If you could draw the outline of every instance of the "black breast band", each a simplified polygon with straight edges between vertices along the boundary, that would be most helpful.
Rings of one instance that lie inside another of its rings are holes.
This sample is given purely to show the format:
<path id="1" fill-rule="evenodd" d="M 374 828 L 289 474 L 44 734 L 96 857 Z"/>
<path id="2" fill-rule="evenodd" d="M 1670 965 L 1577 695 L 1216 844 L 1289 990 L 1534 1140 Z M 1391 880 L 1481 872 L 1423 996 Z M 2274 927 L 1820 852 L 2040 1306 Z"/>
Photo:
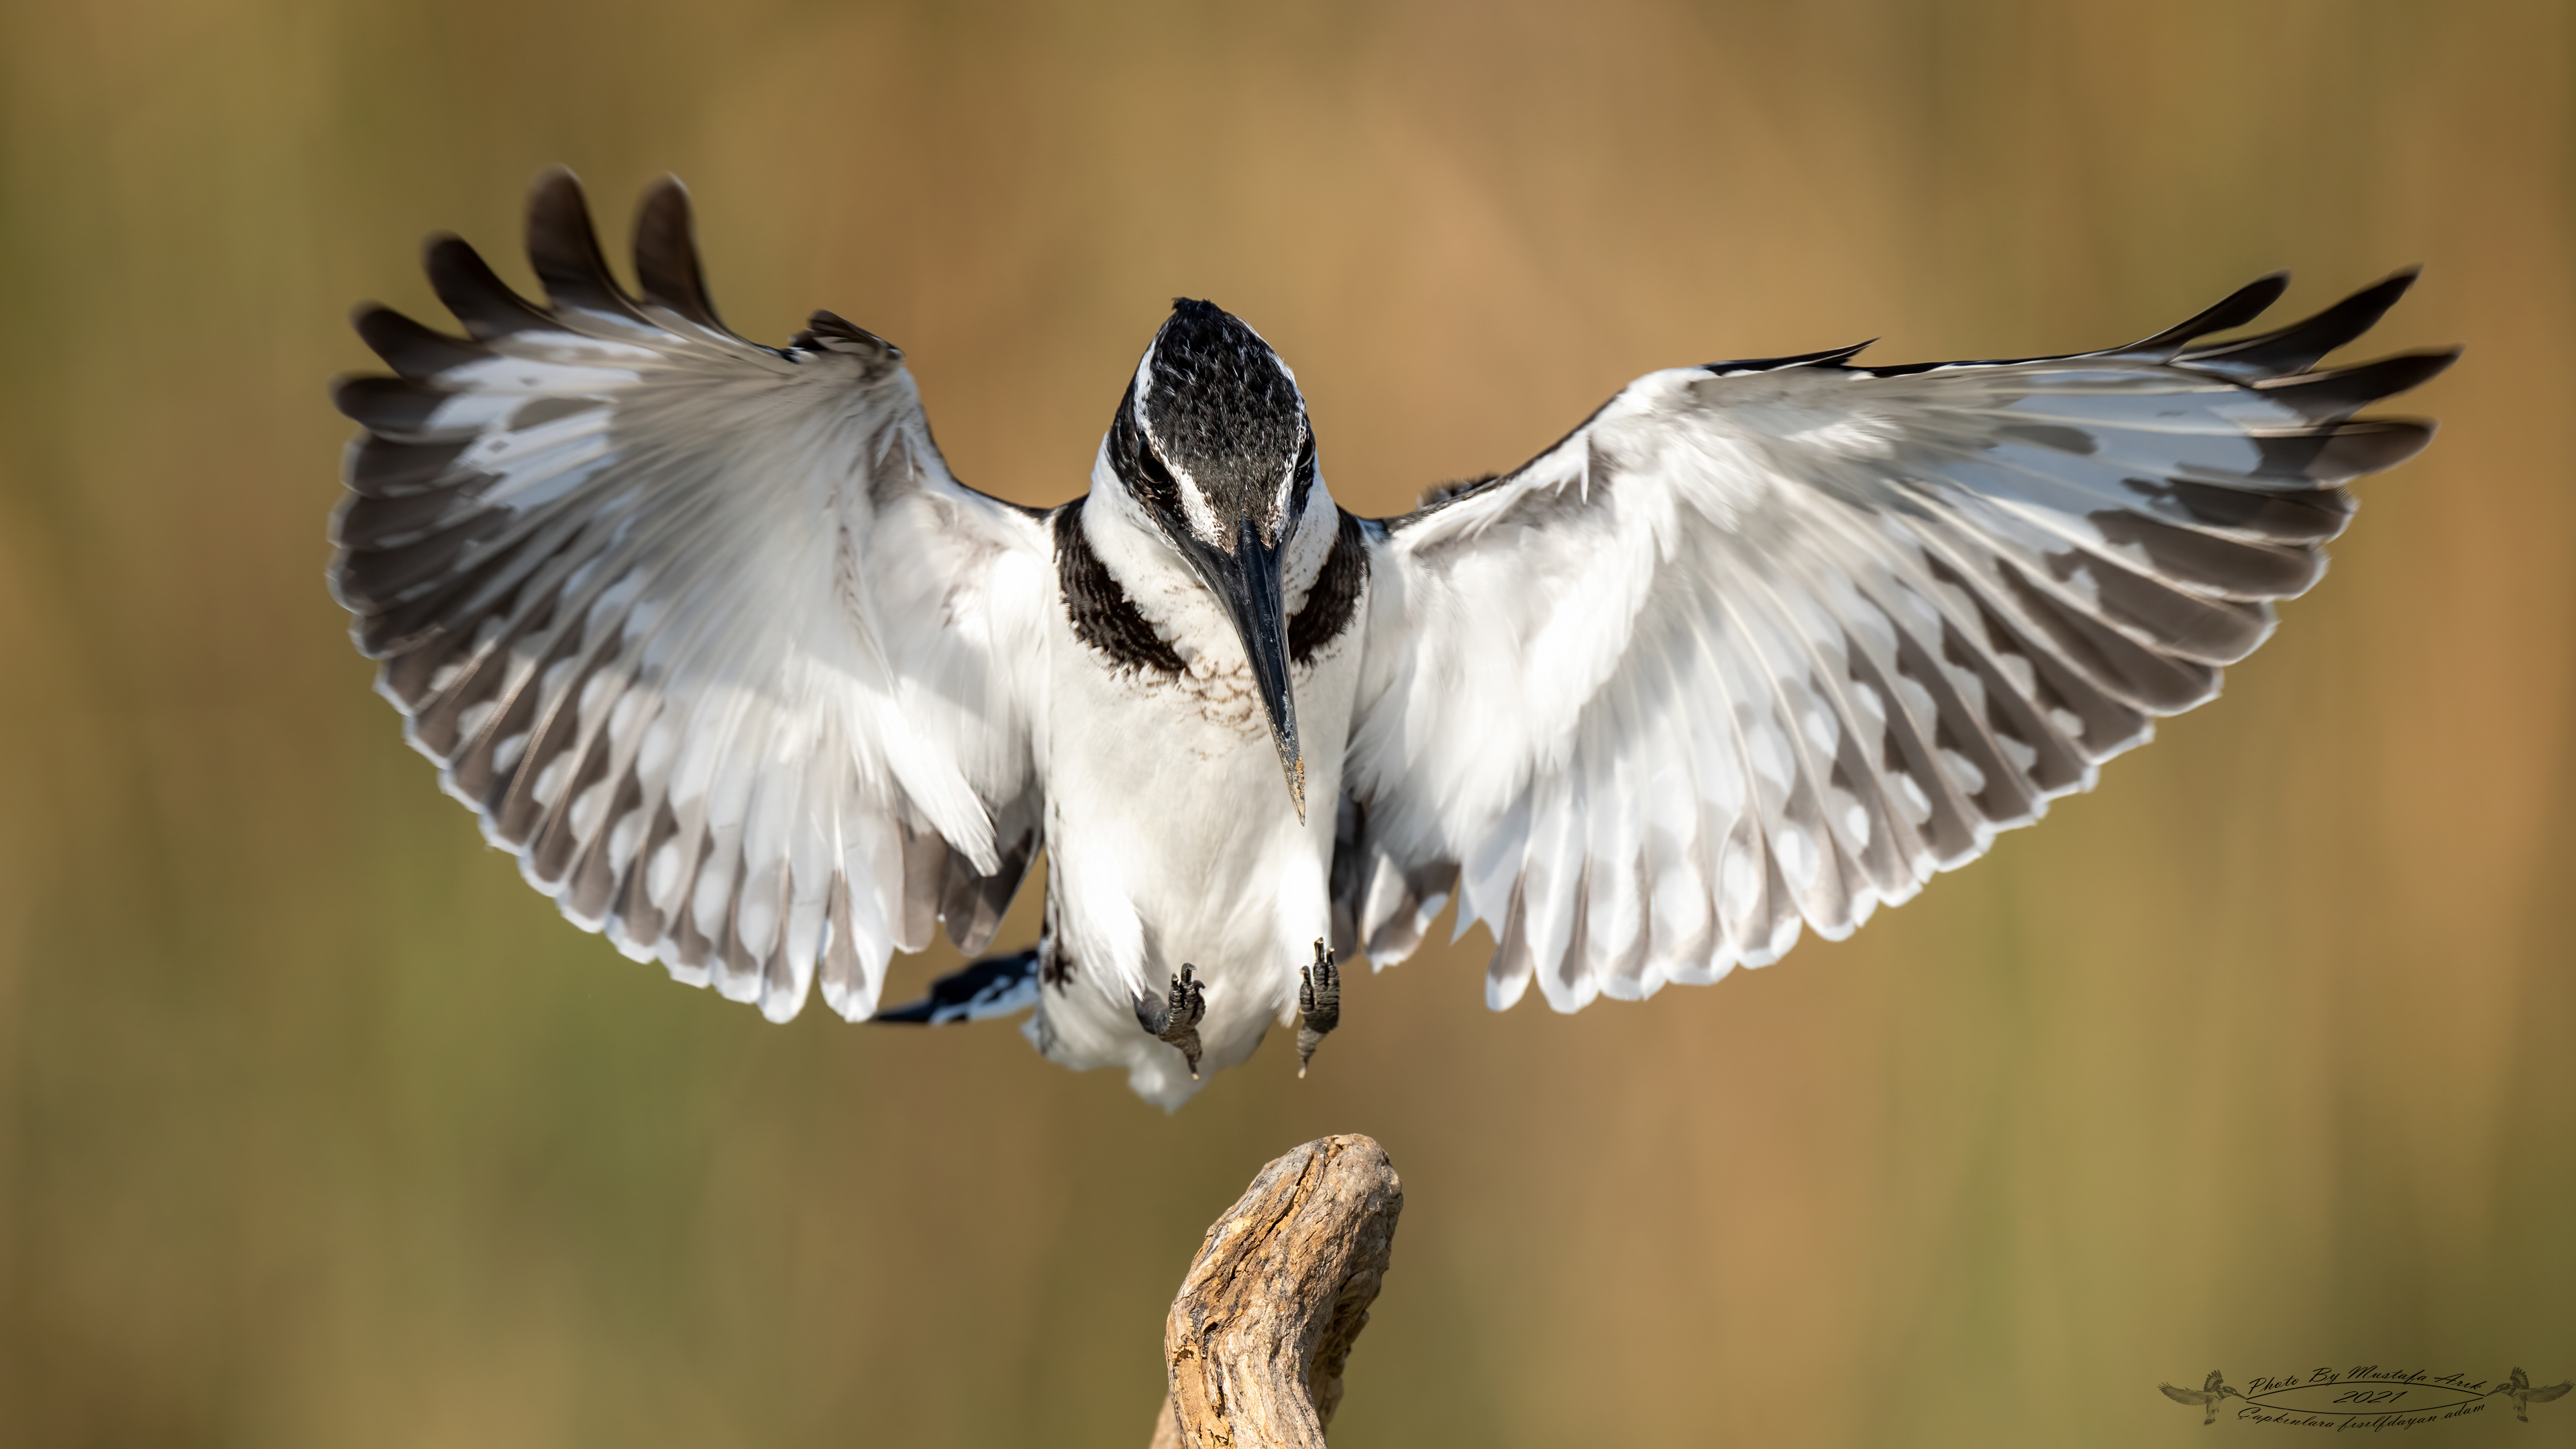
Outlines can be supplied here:
<path id="1" fill-rule="evenodd" d="M 1052 522 L 1059 585 L 1069 621 L 1077 638 L 1119 666 L 1177 677 L 1186 666 L 1170 644 L 1156 633 L 1091 546 L 1081 522 L 1082 500 L 1055 510 Z M 1288 645 L 1293 663 L 1304 664 L 1350 629 L 1365 585 L 1369 565 L 1359 519 L 1341 511 L 1336 540 L 1300 611 L 1290 621 Z"/>

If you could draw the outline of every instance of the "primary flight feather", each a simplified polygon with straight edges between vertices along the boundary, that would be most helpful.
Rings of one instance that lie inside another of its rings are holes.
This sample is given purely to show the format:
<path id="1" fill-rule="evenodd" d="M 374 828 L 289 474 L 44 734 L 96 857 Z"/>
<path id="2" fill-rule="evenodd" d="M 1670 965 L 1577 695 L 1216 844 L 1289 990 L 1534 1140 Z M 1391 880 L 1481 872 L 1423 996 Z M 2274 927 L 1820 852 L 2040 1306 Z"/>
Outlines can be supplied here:
<path id="1" fill-rule="evenodd" d="M 413 743 L 571 920 L 783 1021 L 816 985 L 845 1018 L 935 1023 L 1030 1009 L 1031 1041 L 1069 1067 L 1124 1066 L 1141 1096 L 1174 1107 L 1278 1024 L 1300 1023 L 1300 1066 L 1339 1017 L 1339 957 L 1402 960 L 1449 899 L 1497 935 L 1486 998 L 1506 1008 L 1533 984 L 1561 1011 L 1777 959 L 1806 927 L 1837 938 L 2073 790 L 2165 716 L 2201 703 L 2273 627 L 2270 601 L 2304 592 L 2354 507 L 2346 484 L 2419 451 L 2430 425 L 2353 415 L 2440 372 L 2455 350 L 2316 371 L 2406 290 L 2402 273 L 2286 329 L 2215 343 L 2279 297 L 2274 276 L 2139 344 L 2065 357 L 1869 368 L 1838 352 L 1650 372 L 1525 466 L 1374 521 L 1334 505 L 1295 375 L 1249 326 L 1208 302 L 1178 301 L 1127 383 L 1081 499 L 1036 512 L 972 491 L 947 471 L 899 349 L 827 312 L 780 350 L 728 331 L 707 299 L 683 189 L 668 180 L 647 194 L 635 231 L 634 291 L 614 280 L 569 172 L 537 183 L 527 241 L 546 304 L 519 299 L 457 238 L 432 240 L 427 269 L 462 338 L 368 307 L 356 326 L 396 375 L 342 381 L 336 400 L 366 430 L 348 451 L 330 580 Z M 945 927 L 965 953 L 983 951 L 1037 850 L 1051 861 L 1038 947 L 976 963 L 907 1008 L 878 1010 L 887 959 Z"/>

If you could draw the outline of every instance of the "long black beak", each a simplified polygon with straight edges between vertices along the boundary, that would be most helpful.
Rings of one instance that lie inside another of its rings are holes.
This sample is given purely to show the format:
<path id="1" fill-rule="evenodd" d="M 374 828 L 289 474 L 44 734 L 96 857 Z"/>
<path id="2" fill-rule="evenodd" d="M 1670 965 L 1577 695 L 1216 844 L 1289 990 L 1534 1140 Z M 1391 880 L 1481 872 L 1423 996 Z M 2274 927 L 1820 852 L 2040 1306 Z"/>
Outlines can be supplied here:
<path id="1" fill-rule="evenodd" d="M 1232 551 L 1221 550 L 1183 533 L 1181 548 L 1205 583 L 1216 594 L 1238 631 L 1269 723 L 1288 789 L 1302 825 L 1306 817 L 1304 774 L 1289 669 L 1286 622 L 1282 591 L 1280 546 L 1263 541 L 1252 520 L 1240 521 Z"/>

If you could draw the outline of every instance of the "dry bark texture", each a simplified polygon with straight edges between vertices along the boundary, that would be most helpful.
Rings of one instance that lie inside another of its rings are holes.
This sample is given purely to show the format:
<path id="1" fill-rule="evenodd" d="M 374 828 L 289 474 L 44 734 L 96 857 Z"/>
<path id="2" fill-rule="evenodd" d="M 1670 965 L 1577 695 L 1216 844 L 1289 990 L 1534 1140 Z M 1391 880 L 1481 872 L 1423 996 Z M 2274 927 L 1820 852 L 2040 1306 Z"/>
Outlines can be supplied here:
<path id="1" fill-rule="evenodd" d="M 1342 1371 L 1387 1268 L 1402 1197 L 1401 1183 L 1382 1147 L 1367 1136 L 1340 1135 L 1312 1141 L 1267 1164 L 1239 1201 L 1212 1225 L 1167 1318 L 1165 1343 L 1170 1393 L 1152 1441 L 1153 1449 L 1318 1449 L 1343 1392 Z"/>

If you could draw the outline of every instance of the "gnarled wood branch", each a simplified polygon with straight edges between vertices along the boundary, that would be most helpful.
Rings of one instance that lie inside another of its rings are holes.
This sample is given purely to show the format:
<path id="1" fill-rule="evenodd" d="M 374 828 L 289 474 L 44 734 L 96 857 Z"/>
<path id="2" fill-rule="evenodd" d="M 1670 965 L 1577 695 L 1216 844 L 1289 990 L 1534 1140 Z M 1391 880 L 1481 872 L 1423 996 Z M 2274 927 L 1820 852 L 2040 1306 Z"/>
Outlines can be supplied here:
<path id="1" fill-rule="evenodd" d="M 1212 1224 L 1167 1317 L 1165 1347 L 1170 1392 L 1152 1442 L 1153 1449 L 1323 1449 L 1325 1427 L 1343 1398 L 1342 1371 L 1388 1266 L 1402 1186 L 1383 1148 L 1365 1135 L 1337 1135 L 1306 1143 L 1268 1164 L 1234 1206 Z"/>

